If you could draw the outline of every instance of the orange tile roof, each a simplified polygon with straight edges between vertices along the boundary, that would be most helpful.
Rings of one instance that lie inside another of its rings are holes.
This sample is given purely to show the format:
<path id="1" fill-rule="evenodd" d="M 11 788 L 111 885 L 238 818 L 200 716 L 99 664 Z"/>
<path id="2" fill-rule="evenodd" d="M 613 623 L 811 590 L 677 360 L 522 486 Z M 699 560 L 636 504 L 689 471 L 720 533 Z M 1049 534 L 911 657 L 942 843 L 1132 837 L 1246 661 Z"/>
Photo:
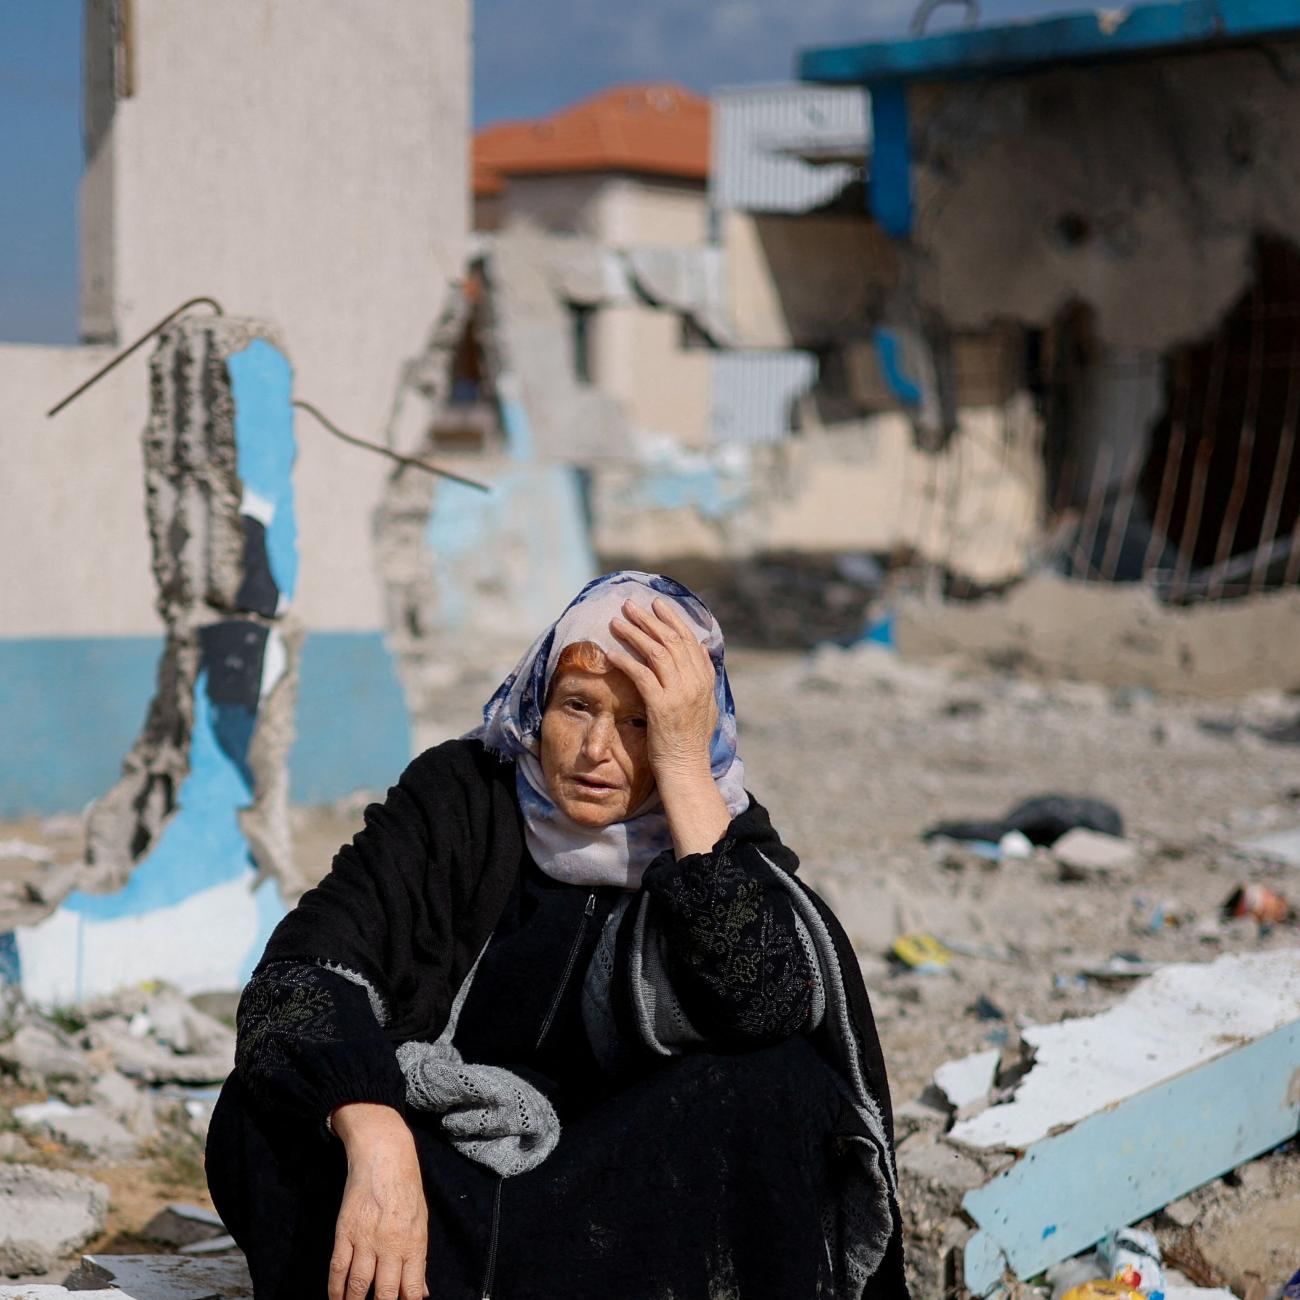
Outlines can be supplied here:
<path id="1" fill-rule="evenodd" d="M 479 198 L 502 192 L 506 176 L 612 171 L 645 173 L 694 180 L 707 180 L 709 165 L 709 101 L 672 84 L 654 83 L 618 86 L 544 118 L 491 125 L 476 132 L 473 144 L 473 190 Z"/>

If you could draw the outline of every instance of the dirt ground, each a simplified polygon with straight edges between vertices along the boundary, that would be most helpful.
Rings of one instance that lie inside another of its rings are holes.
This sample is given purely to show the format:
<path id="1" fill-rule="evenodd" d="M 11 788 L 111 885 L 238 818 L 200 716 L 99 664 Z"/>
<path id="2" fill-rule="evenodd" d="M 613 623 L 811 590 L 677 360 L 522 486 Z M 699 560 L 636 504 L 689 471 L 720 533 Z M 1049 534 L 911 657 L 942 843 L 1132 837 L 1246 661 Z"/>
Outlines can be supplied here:
<path id="1" fill-rule="evenodd" d="M 883 651 L 825 649 L 810 655 L 749 652 L 730 664 L 748 785 L 803 860 L 803 873 L 839 913 L 859 953 L 887 1056 L 896 1105 L 919 1094 L 942 1061 L 1002 1041 L 1018 1027 L 1102 1010 L 1132 985 L 1079 974 L 1120 952 L 1163 963 L 1300 944 L 1300 926 L 1222 920 L 1222 903 L 1239 883 L 1257 881 L 1300 903 L 1300 869 L 1244 850 L 1243 840 L 1300 825 L 1300 697 L 1262 693 L 1212 704 L 1161 699 L 1150 691 L 970 674 L 903 663 Z M 996 816 L 1027 796 L 1051 792 L 1095 796 L 1116 805 L 1139 855 L 1129 877 L 1069 884 L 1046 854 L 997 862 L 919 838 L 923 828 L 940 818 Z M 1251 1205 L 1254 1242 L 1206 1209 L 1202 1246 L 1218 1233 L 1238 1284 L 1251 1270 L 1244 1254 L 1278 1268 L 1300 1238 L 1299 1159 L 1286 1162 L 1273 1195 Z M 104 1173 L 114 1190 L 109 1240 L 128 1241 L 154 1210 L 172 1199 L 204 1201 L 196 1176 L 161 1182 L 156 1161 Z M 364 794 L 331 807 L 293 810 L 299 888 L 324 871 L 337 844 L 359 825 Z M 886 956 L 892 939 L 906 930 L 928 930 L 954 950 L 947 973 L 924 975 L 902 968 Z M 0 824 L 0 838 L 46 844 L 56 861 L 74 857 L 79 845 L 69 819 Z M 494 681 L 463 681 L 440 702 L 449 736 L 471 726 Z M 18 869 L 0 859 L 0 880 Z M 1239 1194 L 1229 1182 L 1220 1201 Z"/>

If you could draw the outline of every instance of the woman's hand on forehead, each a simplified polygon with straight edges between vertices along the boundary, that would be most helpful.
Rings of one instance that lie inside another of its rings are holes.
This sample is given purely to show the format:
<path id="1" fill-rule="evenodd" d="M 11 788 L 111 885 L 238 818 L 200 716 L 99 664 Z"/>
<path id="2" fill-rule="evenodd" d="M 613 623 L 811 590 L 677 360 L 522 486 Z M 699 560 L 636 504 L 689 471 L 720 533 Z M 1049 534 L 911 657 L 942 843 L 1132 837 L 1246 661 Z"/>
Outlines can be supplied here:
<path id="1" fill-rule="evenodd" d="M 611 620 L 610 631 L 627 650 L 609 652 L 610 665 L 625 673 L 637 687 L 646 708 L 648 756 L 660 783 L 666 775 L 709 771 L 711 740 L 718 718 L 715 696 L 715 671 L 710 655 L 691 631 L 671 601 L 658 596 L 647 609 L 625 600 L 622 607 L 623 617 Z"/>

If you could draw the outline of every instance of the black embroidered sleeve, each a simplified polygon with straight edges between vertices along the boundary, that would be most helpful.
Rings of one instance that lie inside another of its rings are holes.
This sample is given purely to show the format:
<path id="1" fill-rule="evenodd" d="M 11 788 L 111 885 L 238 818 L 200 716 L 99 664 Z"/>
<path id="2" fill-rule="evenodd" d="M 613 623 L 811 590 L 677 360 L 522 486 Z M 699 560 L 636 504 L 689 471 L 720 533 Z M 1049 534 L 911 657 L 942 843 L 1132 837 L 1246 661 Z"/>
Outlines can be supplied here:
<path id="1" fill-rule="evenodd" d="M 237 1011 L 236 1071 L 254 1096 L 266 1106 L 301 1118 L 326 1133 L 325 1121 L 333 1109 L 348 1102 L 370 1102 L 402 1108 L 406 1087 L 393 1050 L 379 1023 L 366 988 L 334 972 L 313 964 L 284 961 L 261 966 L 246 986 Z"/>
<path id="2" fill-rule="evenodd" d="M 671 973 L 681 1000 L 697 1029 L 709 1036 L 740 1042 L 774 1041 L 797 1032 L 809 1017 L 814 983 L 809 957 L 800 938 L 788 894 L 774 881 L 771 867 L 751 844 L 725 838 L 710 853 L 689 855 L 679 860 L 663 854 L 646 872 L 644 885 L 654 898 L 668 939 Z"/>

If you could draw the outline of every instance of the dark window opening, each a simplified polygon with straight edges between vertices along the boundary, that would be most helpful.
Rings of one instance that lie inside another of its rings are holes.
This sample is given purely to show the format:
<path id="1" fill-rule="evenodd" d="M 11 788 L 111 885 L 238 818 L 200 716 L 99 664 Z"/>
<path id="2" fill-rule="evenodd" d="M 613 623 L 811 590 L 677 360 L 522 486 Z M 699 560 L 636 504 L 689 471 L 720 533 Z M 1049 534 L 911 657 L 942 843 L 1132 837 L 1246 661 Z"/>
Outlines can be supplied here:
<path id="1" fill-rule="evenodd" d="M 579 383 L 590 385 L 593 381 L 593 320 L 596 308 L 585 304 L 569 303 L 572 360 L 574 375 Z"/>
<path id="2" fill-rule="evenodd" d="M 1153 431 L 1152 444 L 1139 486 L 1156 530 L 1167 539 L 1173 554 L 1166 560 L 1166 593 L 1173 599 L 1221 598 L 1300 581 L 1300 457 L 1297 453 L 1297 416 L 1300 412 L 1300 249 L 1281 239 L 1260 237 L 1255 244 L 1255 278 L 1213 333 L 1191 345 L 1176 350 L 1167 358 L 1165 410 Z"/>

